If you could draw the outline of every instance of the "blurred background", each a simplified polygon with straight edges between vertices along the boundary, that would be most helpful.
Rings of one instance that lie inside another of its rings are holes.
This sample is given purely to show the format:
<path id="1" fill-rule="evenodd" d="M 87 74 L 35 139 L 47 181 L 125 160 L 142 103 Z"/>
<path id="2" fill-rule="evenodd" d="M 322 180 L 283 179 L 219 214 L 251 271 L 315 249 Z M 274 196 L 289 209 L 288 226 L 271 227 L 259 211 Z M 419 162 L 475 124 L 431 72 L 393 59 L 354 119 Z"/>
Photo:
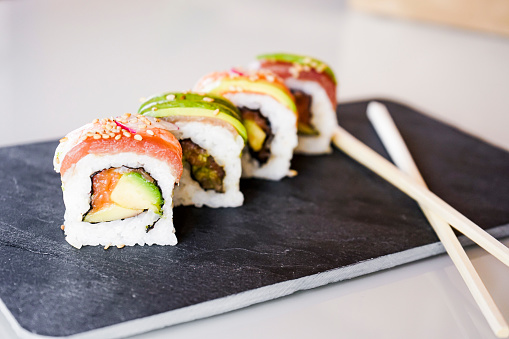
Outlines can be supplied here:
<path id="1" fill-rule="evenodd" d="M 330 64 L 340 80 L 339 102 L 382 97 L 401 101 L 509 150 L 509 16 L 509 1 L 454 0 L 426 2 L 411 0 L 360 0 L 234 1 L 91 0 L 85 1 L 52 0 L 26 1 L 0 1 L 0 94 L 2 125 L 6 127 L 0 135 L 0 146 L 60 138 L 71 130 L 95 118 L 136 111 L 141 98 L 160 91 L 189 89 L 202 74 L 248 64 L 259 53 L 281 51 L 312 55 Z M 26 121 L 21 131 L 18 119 Z"/>

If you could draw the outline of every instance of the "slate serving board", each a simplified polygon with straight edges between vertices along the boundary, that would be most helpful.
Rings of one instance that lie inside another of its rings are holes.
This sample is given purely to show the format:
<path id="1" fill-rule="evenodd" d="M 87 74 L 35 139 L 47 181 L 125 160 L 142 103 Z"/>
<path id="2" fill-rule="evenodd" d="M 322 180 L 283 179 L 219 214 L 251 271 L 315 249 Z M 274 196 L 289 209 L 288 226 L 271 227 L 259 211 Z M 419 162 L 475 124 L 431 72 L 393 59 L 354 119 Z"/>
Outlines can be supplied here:
<path id="1" fill-rule="evenodd" d="M 174 217 L 179 243 L 176 247 L 165 246 L 113 248 L 87 247 L 77 250 L 66 243 L 60 227 L 64 212 L 58 175 L 52 171 L 52 158 L 57 142 L 47 142 L 0 149 L 0 172 L 0 308 L 20 336 L 29 337 L 33 335 L 91 337 L 119 337 L 225 312 L 306 289 L 380 270 L 443 252 L 434 233 L 413 201 L 371 172 L 338 151 L 328 156 L 295 156 L 292 166 L 300 175 L 277 182 L 258 180 L 242 180 L 241 188 L 245 195 L 245 206 L 234 209 L 219 209 L 184 207 L 176 208 Z M 432 191 L 497 237 L 509 236 L 509 153 L 494 147 L 397 103 L 385 101 Z M 367 102 L 357 102 L 338 106 L 340 124 L 385 157 L 387 155 L 365 116 Z"/>

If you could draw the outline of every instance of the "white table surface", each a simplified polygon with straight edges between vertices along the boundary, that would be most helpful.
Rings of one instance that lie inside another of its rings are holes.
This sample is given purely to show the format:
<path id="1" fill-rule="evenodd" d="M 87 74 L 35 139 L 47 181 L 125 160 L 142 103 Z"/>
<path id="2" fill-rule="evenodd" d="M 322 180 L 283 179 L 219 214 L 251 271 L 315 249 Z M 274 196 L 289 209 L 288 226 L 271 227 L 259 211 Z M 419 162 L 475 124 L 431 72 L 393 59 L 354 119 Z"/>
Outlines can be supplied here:
<path id="1" fill-rule="evenodd" d="M 377 97 L 391 98 L 403 102 L 505 149 L 509 149 L 509 38 L 442 26 L 378 17 L 351 11 L 343 1 L 212 1 L 76 1 L 60 0 L 30 1 L 0 1 L 0 4 L 0 146 L 54 139 L 95 118 L 136 111 L 140 98 L 160 91 L 189 89 L 199 77 L 209 72 L 248 64 L 256 54 L 273 51 L 287 51 L 312 55 L 330 63 L 340 81 L 339 96 L 340 102 Z M 377 273 L 304 292 L 230 313 L 140 335 L 135 338 L 263 338 L 495 338 L 449 258 L 443 255 Z M 475 246 L 467 251 L 505 318 L 509 322 L 509 268 Z M 0 338 L 16 337 L 5 318 L 0 315 Z"/>

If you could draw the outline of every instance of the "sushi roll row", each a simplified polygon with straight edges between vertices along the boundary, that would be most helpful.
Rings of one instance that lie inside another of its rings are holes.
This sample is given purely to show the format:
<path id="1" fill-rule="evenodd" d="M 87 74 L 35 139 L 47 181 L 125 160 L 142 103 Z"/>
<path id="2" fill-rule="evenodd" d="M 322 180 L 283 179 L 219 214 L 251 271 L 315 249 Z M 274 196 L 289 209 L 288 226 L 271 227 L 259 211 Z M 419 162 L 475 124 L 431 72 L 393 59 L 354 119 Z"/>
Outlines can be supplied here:
<path id="1" fill-rule="evenodd" d="M 177 243 L 172 217 L 172 206 L 184 205 L 216 207 L 237 207 L 243 204 L 244 198 L 239 186 L 240 178 L 261 178 L 275 181 L 295 174 L 290 168 L 293 153 L 321 154 L 331 152 L 330 143 L 336 122 L 336 80 L 329 67 L 316 59 L 286 54 L 261 55 L 252 67 L 208 74 L 198 81 L 192 92 L 167 92 L 151 96 L 142 103 L 137 114 L 126 114 L 120 117 L 98 120 L 73 131 L 61 140 L 54 157 L 54 169 L 61 174 L 63 195 L 66 208 L 64 230 L 67 242 L 78 248 L 85 245 L 121 246 L 130 245 L 173 245 Z"/>

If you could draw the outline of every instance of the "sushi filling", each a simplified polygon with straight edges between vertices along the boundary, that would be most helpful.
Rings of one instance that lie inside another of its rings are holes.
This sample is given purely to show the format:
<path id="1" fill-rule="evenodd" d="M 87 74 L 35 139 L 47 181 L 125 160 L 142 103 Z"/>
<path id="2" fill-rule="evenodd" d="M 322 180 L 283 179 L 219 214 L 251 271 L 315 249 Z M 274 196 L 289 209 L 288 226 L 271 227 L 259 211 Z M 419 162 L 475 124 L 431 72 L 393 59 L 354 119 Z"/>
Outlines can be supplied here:
<path id="1" fill-rule="evenodd" d="M 193 142 L 189 139 L 180 140 L 180 142 L 182 147 L 183 159 L 188 162 L 191 168 L 191 177 L 205 190 L 213 190 L 219 193 L 224 193 L 223 181 L 225 177 L 225 172 L 223 168 L 217 164 L 213 156 L 207 153 L 207 151 Z"/>
<path id="2" fill-rule="evenodd" d="M 261 165 L 265 164 L 269 160 L 271 153 L 270 147 L 274 136 L 272 132 L 269 120 L 261 114 L 259 110 L 251 110 L 245 107 L 239 107 L 248 135 L 248 147 L 251 157 L 258 160 Z"/>
<path id="3" fill-rule="evenodd" d="M 299 115 L 298 124 L 298 135 L 319 135 L 319 133 L 311 123 L 312 114 L 311 110 L 312 96 L 299 90 L 290 90 L 294 96 L 297 109 Z"/>
<path id="4" fill-rule="evenodd" d="M 105 222 L 124 219 L 136 216 L 148 210 L 161 214 L 161 209 L 164 202 L 162 198 L 161 192 L 155 180 L 147 173 L 141 169 L 134 169 L 126 167 L 110 168 L 94 173 L 91 177 L 92 184 L 90 208 L 83 216 L 83 221 L 93 223 Z M 153 225 L 147 225 L 147 232 L 151 227 Z"/>

